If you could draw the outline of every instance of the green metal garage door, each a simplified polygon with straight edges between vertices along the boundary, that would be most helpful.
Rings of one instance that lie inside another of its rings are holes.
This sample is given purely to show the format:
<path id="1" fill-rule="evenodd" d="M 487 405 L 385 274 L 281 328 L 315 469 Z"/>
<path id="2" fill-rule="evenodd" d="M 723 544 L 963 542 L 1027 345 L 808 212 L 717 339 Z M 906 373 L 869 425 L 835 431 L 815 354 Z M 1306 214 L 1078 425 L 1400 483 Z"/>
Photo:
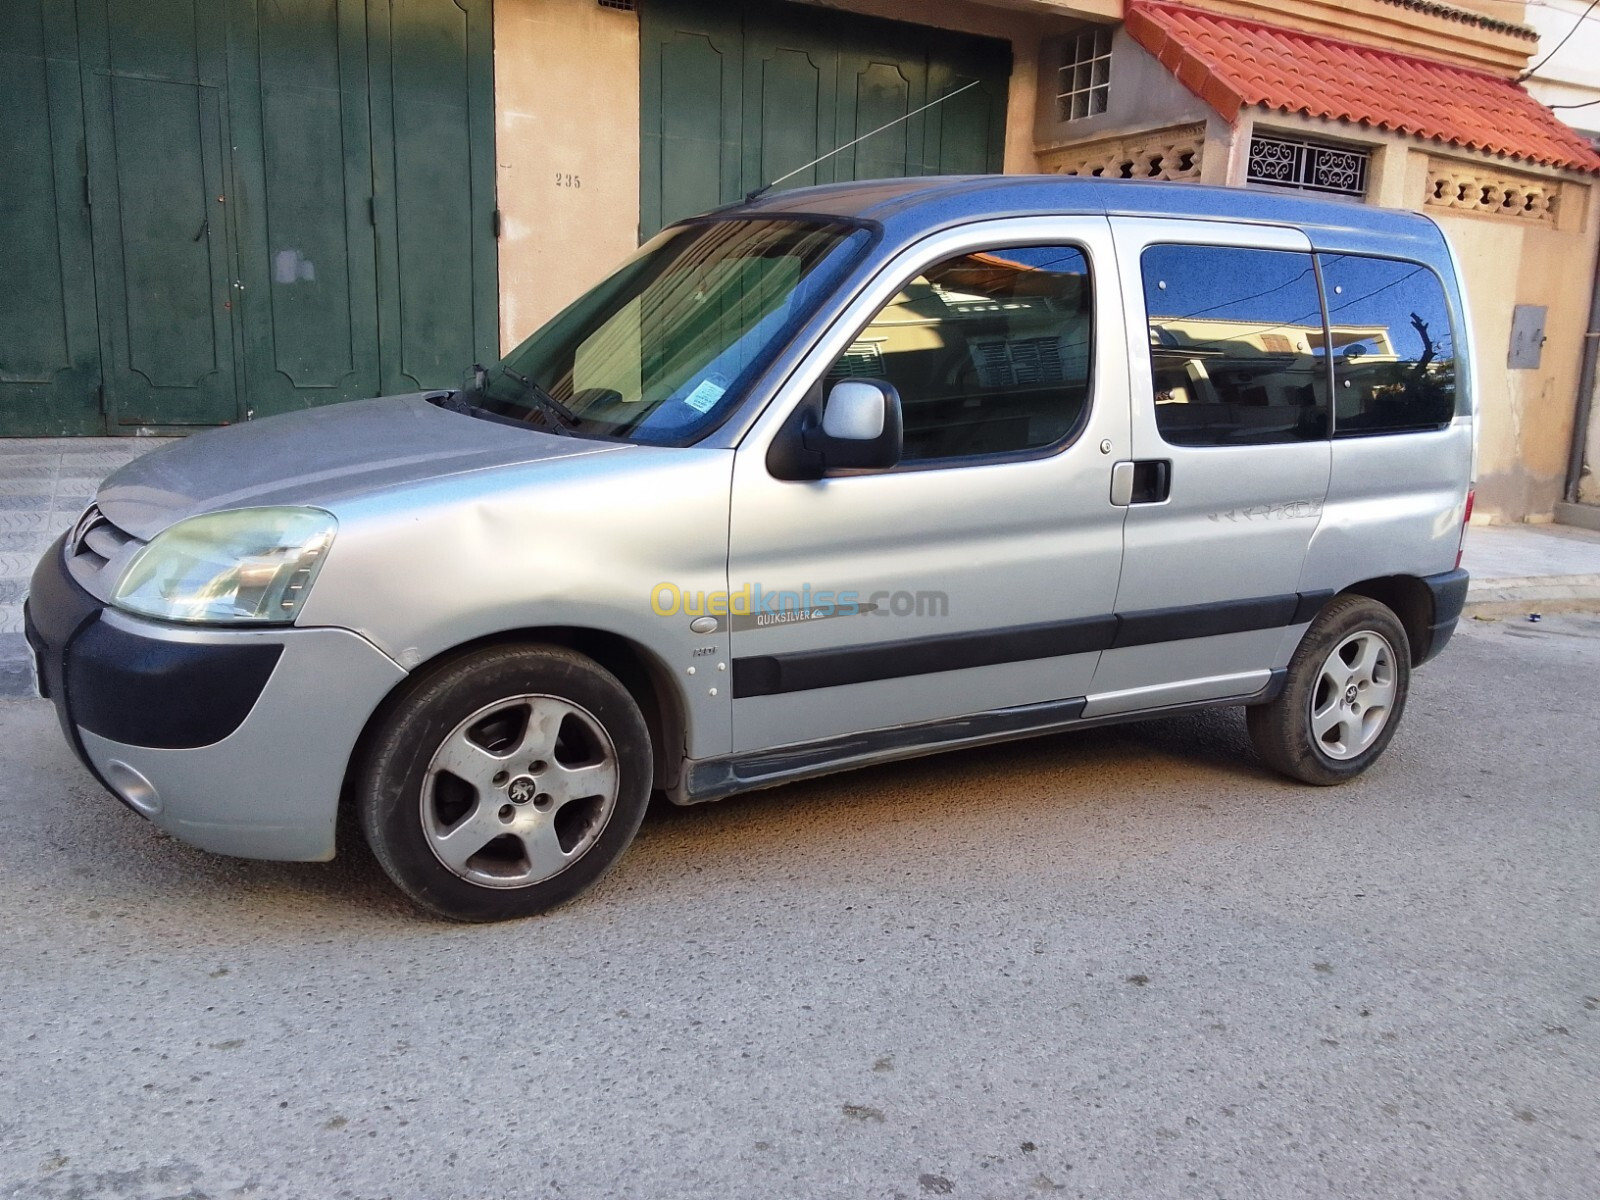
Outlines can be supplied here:
<path id="1" fill-rule="evenodd" d="M 704 0 L 652 0 L 642 11 L 641 79 L 642 157 L 641 226 L 647 236 L 675 219 L 732 201 L 844 143 L 977 80 L 977 86 L 789 180 L 784 188 L 846 180 L 925 174 L 994 172 L 1002 168 L 1006 104 L 1011 63 L 1008 43 L 774 0 L 727 4 Z"/>
<path id="2" fill-rule="evenodd" d="M 51 434 L 212 425 L 328 402 L 454 382 L 474 359 L 494 357 L 497 340 L 490 0 L 77 0 L 10 0 L 0 6 L 0 59 L 12 59 L 0 85 L 0 155 L 14 147 L 22 168 L 8 173 L 21 201 L 0 205 L 0 277 L 22 280 L 0 306 L 0 434 Z"/>
<path id="3" fill-rule="evenodd" d="M 76 27 L 70 7 L 41 0 L 0 0 L 0 159 L 5 174 L 0 186 L 0 432 L 28 434 L 83 434 L 99 432 L 103 424 L 98 397 L 100 370 L 91 240 L 84 171 L 83 107 L 77 59 Z"/>

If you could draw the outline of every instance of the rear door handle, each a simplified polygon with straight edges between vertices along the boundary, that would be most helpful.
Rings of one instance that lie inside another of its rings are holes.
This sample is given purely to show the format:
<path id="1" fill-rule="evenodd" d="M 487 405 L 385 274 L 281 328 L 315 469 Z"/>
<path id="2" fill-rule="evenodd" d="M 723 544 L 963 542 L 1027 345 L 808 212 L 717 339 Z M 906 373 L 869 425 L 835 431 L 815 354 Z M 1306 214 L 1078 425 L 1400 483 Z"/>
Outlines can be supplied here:
<path id="1" fill-rule="evenodd" d="M 1139 460 L 1118 462 L 1113 465 L 1110 502 L 1115 506 L 1162 503 L 1169 499 L 1172 468 L 1171 460 Z"/>

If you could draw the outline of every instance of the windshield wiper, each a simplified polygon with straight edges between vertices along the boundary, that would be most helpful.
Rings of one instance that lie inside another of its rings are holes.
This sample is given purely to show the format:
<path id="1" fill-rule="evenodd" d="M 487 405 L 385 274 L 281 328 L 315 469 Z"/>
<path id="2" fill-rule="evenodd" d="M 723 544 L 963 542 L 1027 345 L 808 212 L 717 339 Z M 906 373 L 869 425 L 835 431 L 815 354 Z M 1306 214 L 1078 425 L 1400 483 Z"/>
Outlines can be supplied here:
<path id="1" fill-rule="evenodd" d="M 582 419 L 553 396 L 533 379 L 522 375 L 501 363 L 500 372 L 520 386 L 540 409 L 556 419 L 549 423 L 551 428 L 562 434 L 577 426 Z M 474 370 L 479 381 L 485 380 L 487 372 L 480 366 L 475 365 Z M 482 381 L 478 389 L 482 391 Z"/>
<path id="2" fill-rule="evenodd" d="M 497 413 L 490 409 L 475 405 L 465 398 L 468 393 L 458 390 L 451 390 L 427 395 L 426 400 L 445 410 L 481 420 L 527 429 L 528 425 L 523 421 Z M 566 430 L 558 428 L 557 432 L 566 435 Z"/>

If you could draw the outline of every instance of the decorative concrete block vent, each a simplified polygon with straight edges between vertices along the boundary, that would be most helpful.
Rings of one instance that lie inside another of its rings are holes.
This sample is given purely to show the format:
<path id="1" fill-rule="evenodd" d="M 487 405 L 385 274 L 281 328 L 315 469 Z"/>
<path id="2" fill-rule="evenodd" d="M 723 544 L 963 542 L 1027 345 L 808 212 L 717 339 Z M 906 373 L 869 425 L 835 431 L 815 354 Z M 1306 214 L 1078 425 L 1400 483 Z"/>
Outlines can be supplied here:
<path id="1" fill-rule="evenodd" d="M 1556 218 L 1562 185 L 1557 181 L 1476 167 L 1461 163 L 1430 160 L 1426 205 L 1493 216 L 1549 223 Z"/>
<path id="2" fill-rule="evenodd" d="M 1189 127 L 1174 128 L 1067 146 L 1041 153 L 1039 160 L 1043 171 L 1062 175 L 1109 178 L 1173 180 L 1199 180 L 1205 133 L 1203 124 Z"/>

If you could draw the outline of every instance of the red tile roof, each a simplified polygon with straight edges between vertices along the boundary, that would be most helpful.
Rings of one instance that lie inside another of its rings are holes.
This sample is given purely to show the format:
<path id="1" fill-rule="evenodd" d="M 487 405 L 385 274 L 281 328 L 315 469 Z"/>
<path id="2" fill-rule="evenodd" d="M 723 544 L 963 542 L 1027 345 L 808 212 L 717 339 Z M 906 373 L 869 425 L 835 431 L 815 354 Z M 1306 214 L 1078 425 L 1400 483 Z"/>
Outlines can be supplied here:
<path id="1" fill-rule="evenodd" d="M 1600 154 L 1514 82 L 1489 74 L 1432 60 L 1207 12 L 1184 5 L 1136 0 L 1126 8 L 1126 30 L 1188 88 L 1231 121 L 1247 105 L 1344 120 L 1554 167 L 1600 172 Z"/>

